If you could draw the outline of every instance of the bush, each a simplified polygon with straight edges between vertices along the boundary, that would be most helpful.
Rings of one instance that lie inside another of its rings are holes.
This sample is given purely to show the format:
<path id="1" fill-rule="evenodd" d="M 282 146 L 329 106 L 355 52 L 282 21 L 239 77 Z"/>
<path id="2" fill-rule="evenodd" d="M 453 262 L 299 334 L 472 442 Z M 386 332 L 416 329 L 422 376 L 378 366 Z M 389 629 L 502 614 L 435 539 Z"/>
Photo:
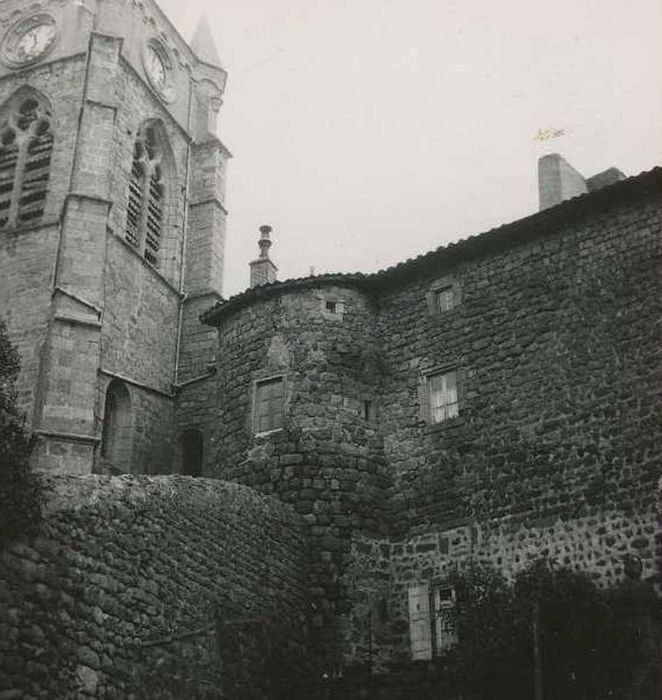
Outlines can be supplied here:
<path id="1" fill-rule="evenodd" d="M 458 635 L 458 644 L 450 653 L 449 665 L 466 697 L 478 700 L 531 700 L 534 696 L 534 614 L 537 618 L 543 692 L 546 699 L 591 700 L 621 697 L 618 690 L 627 687 L 641 658 L 626 631 L 626 624 L 611 596 L 599 591 L 588 575 L 557 567 L 545 561 L 537 561 L 519 574 L 512 586 L 489 566 L 473 565 L 465 571 L 458 571 L 452 577 L 457 596 L 457 606 L 449 613 Z"/>
<path id="2" fill-rule="evenodd" d="M 41 518 L 43 499 L 41 486 L 37 476 L 30 470 L 29 459 L 31 444 L 25 430 L 25 421 L 17 405 L 17 389 L 16 382 L 20 368 L 20 363 L 18 354 L 9 341 L 5 324 L 0 318 L 0 543 L 22 534 L 32 535 L 37 531 Z"/>

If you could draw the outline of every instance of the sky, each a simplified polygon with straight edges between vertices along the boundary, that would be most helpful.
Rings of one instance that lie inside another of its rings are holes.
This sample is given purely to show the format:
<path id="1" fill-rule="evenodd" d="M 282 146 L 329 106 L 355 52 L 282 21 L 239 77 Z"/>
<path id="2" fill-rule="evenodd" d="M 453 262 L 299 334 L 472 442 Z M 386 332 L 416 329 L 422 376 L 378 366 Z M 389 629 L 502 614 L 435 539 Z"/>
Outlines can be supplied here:
<path id="1" fill-rule="evenodd" d="M 224 292 L 226 298 L 248 287 L 248 262 L 258 256 L 259 225 L 273 225 L 271 256 L 282 279 L 329 272 L 374 271 L 537 211 L 537 159 L 545 153 L 559 152 L 586 177 L 615 165 L 630 176 L 662 163 L 662 88 L 660 83 L 662 4 L 659 0 L 498 0 L 185 0 L 159 0 L 159 4 L 187 40 L 203 14 L 209 19 L 229 80 L 219 121 L 218 135 L 234 155 L 228 174 L 228 219 Z"/>

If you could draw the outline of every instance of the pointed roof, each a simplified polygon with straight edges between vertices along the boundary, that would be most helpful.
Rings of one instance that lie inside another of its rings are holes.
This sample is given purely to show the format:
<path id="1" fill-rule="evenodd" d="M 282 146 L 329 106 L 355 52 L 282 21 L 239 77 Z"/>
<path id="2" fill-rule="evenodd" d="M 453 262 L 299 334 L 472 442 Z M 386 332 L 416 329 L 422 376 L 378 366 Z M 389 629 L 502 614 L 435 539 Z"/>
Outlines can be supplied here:
<path id="1" fill-rule="evenodd" d="M 202 16 L 193 35 L 191 43 L 191 48 L 200 60 L 209 64 L 220 67 L 222 66 L 218 51 L 210 24 L 206 17 Z"/>

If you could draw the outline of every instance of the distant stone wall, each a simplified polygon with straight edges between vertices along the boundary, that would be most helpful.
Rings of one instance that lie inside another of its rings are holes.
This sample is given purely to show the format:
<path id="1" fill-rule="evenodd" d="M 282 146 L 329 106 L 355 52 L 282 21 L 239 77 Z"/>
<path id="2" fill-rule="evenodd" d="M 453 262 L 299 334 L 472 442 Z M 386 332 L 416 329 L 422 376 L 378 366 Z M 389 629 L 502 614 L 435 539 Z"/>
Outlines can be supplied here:
<path id="1" fill-rule="evenodd" d="M 299 518 L 287 506 L 238 485 L 183 477 L 142 477 L 64 476 L 50 478 L 48 515 L 41 536 L 31 543 L 16 544 L 0 552 L 0 691 L 1 697 L 71 697 L 78 686 L 81 697 L 126 698 L 274 698 L 279 682 L 287 682 L 305 670 L 307 549 Z"/>
<path id="2" fill-rule="evenodd" d="M 657 583 L 660 560 L 659 543 L 662 532 L 658 514 L 652 509 L 635 515 L 615 511 L 584 518 L 550 521 L 546 526 L 498 525 L 489 522 L 459 524 L 444 530 L 430 529 L 403 539 L 357 536 L 352 544 L 351 565 L 346 572 L 351 610 L 343 619 L 347 663 L 352 664 L 368 663 L 368 649 L 372 648 L 372 666 L 378 668 L 387 663 L 404 662 L 410 658 L 408 591 L 410 587 L 421 584 L 438 585 L 446 581 L 453 568 L 466 565 L 471 561 L 490 564 L 509 578 L 537 559 L 548 559 L 559 566 L 588 572 L 600 587 L 614 588 L 622 581 L 625 554 L 637 554 L 643 562 L 643 579 Z"/>

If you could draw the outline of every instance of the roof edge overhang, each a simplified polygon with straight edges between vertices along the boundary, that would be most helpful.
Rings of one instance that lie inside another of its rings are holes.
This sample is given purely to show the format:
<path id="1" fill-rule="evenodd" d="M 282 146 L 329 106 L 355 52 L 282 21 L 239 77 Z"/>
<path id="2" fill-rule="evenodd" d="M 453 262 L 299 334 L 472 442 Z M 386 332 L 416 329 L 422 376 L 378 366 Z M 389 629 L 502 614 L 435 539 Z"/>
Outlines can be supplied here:
<path id="1" fill-rule="evenodd" d="M 357 287 L 366 292 L 382 292 L 415 276 L 426 276 L 444 266 L 449 266 L 554 232 L 561 226 L 570 224 L 590 213 L 606 210 L 623 202 L 657 193 L 662 193 L 662 167 L 656 167 L 650 170 L 600 189 L 564 201 L 557 205 L 501 226 L 438 248 L 375 273 L 336 273 L 278 281 L 249 289 L 215 305 L 200 316 L 201 321 L 207 325 L 218 326 L 230 315 L 256 301 L 262 301 L 290 291 L 332 285 Z"/>

